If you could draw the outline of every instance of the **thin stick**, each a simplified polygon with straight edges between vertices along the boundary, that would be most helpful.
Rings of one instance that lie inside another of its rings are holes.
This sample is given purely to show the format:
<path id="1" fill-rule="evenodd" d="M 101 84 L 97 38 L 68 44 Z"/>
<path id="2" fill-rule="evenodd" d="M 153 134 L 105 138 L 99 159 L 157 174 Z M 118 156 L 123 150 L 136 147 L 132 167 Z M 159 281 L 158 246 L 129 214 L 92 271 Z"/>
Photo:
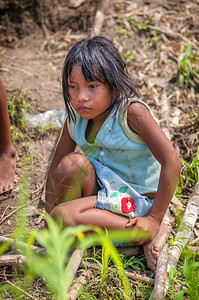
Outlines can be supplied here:
<path id="1" fill-rule="evenodd" d="M 17 208 L 15 209 L 10 213 L 2 219 L 0 221 L 0 225 L 6 220 L 9 218 L 21 208 Z"/>
<path id="2" fill-rule="evenodd" d="M 34 297 L 25 291 L 14 284 L 8 280 L 7 279 L 7 283 L 11 285 L 22 293 L 29 297 L 31 299 L 35 300 L 39 300 L 39 299 Z"/>
<path id="3" fill-rule="evenodd" d="M 9 205 L 8 205 L 2 214 L 0 221 L 1 222 L 4 217 L 4 216 L 6 212 L 10 207 Z"/>

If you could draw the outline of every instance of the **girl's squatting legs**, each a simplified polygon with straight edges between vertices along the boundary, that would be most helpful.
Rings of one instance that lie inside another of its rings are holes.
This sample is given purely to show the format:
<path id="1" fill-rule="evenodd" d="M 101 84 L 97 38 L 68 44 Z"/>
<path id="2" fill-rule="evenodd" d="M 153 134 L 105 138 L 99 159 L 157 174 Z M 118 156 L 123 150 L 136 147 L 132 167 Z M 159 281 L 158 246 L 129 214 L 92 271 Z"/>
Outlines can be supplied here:
<path id="1" fill-rule="evenodd" d="M 65 226 L 76 226 L 82 224 L 90 224 L 99 226 L 103 228 L 115 229 L 126 228 L 127 218 L 112 213 L 107 211 L 95 208 L 97 197 L 97 193 L 99 189 L 94 168 L 87 158 L 83 155 L 78 153 L 71 153 L 63 158 L 55 171 L 53 178 L 53 189 L 57 206 L 50 212 L 51 216 L 55 219 L 61 218 Z"/>
<path id="2" fill-rule="evenodd" d="M 82 224 L 86 225 L 90 224 L 110 229 L 125 229 L 128 219 L 125 217 L 115 214 L 108 211 L 95 208 L 98 190 L 99 188 L 97 184 L 95 171 L 92 165 L 84 155 L 77 153 L 71 153 L 63 158 L 55 171 L 53 178 L 53 188 L 57 206 L 50 212 L 51 216 L 55 219 L 61 218 L 64 226 L 76 226 Z M 168 230 L 164 227 L 168 224 L 162 224 L 159 232 L 153 240 L 144 245 L 144 250 L 148 266 L 153 270 L 155 269 L 158 255 L 169 235 Z"/>

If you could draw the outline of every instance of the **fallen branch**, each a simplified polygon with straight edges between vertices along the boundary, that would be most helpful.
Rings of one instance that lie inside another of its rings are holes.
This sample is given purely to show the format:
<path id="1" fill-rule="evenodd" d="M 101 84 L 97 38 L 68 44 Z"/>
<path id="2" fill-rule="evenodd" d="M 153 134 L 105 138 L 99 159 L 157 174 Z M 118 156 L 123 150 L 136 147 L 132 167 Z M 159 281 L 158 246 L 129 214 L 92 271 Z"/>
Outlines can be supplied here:
<path id="1" fill-rule="evenodd" d="M 11 267 L 16 266 L 14 267 L 19 266 L 20 266 L 26 261 L 26 257 L 22 255 L 3 255 L 1 256 L 0 257 L 0 267 L 9 266 L 13 266 Z"/>
<path id="2" fill-rule="evenodd" d="M 27 244 L 22 242 L 15 239 L 9 238 L 2 236 L 0 236 L 0 244 L 6 242 L 10 244 L 11 245 L 25 247 L 29 246 Z M 42 252 L 42 251 L 39 247 L 35 246 L 32 245 L 31 247 L 34 251 L 38 252 Z"/>
<path id="3" fill-rule="evenodd" d="M 71 286 L 73 279 L 79 267 L 83 257 L 84 251 L 85 250 L 75 250 L 71 256 L 71 257 L 66 268 L 67 272 L 68 270 L 70 280 L 68 280 L 66 286 L 65 285 L 66 291 L 68 291 L 70 286 Z"/>
<path id="4" fill-rule="evenodd" d="M 190 237 L 195 225 L 198 216 L 199 210 L 199 182 L 198 182 L 195 187 L 192 194 L 191 194 L 182 219 L 177 233 L 172 246 L 170 247 L 168 264 L 171 266 L 175 267 L 176 266 L 180 256 Z"/>
<path id="5" fill-rule="evenodd" d="M 187 243 L 190 237 L 195 225 L 198 216 L 199 210 L 199 182 L 198 182 L 195 187 L 191 195 L 190 196 L 186 209 L 177 233 L 173 243 L 171 247 L 169 249 L 168 261 L 167 274 L 167 280 L 169 277 L 171 267 L 175 268 L 177 264 L 181 254 Z M 168 287 L 168 283 L 167 286 L 165 290 L 165 294 L 166 294 Z"/>
<path id="6" fill-rule="evenodd" d="M 68 296 L 70 300 L 75 300 L 77 297 L 80 287 L 85 286 L 87 282 L 87 278 L 89 275 L 88 271 L 84 270 L 82 270 L 79 276 L 76 280 L 73 286 L 69 288 L 69 291 Z"/>
<path id="7" fill-rule="evenodd" d="M 153 300 L 159 300 L 164 299 L 164 290 L 165 286 L 167 269 L 168 257 L 168 242 L 166 242 L 160 253 L 157 263 L 157 266 L 155 274 L 155 279 L 153 293 Z"/>

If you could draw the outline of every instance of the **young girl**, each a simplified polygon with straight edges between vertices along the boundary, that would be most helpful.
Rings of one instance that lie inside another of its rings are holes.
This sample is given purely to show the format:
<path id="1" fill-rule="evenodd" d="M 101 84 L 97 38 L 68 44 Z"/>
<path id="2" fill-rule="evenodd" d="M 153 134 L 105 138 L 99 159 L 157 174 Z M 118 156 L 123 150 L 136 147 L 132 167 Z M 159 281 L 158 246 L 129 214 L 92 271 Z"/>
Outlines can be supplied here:
<path id="1" fill-rule="evenodd" d="M 154 270 L 159 251 L 168 237 L 168 226 L 160 225 L 173 195 L 180 175 L 181 163 L 175 150 L 155 120 L 148 106 L 138 99 L 136 88 L 132 82 L 126 69 L 126 65 L 116 48 L 110 40 L 104 37 L 97 36 L 90 39 L 83 40 L 74 45 L 66 57 L 63 68 L 62 86 L 68 116 L 65 122 L 48 174 L 46 186 L 46 211 L 55 219 L 62 219 L 64 226 L 75 226 L 81 224 L 90 224 L 109 229 L 122 229 L 133 226 L 132 230 L 142 229 L 150 234 L 148 239 L 141 239 L 136 243 L 140 245 L 145 244 L 144 248 L 148 265 Z M 74 152 L 77 145 L 81 148 L 81 152 Z"/>

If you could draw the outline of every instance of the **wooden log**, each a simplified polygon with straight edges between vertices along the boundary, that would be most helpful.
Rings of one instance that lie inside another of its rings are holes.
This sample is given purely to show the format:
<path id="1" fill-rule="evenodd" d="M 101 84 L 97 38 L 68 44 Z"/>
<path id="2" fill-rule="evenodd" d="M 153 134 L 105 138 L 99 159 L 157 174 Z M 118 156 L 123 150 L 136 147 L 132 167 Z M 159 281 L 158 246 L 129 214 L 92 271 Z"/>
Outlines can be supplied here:
<path id="1" fill-rule="evenodd" d="M 73 279 L 79 267 L 83 257 L 84 251 L 85 250 L 80 250 L 76 249 L 71 256 L 71 257 L 66 268 L 67 272 L 68 270 L 70 280 L 68 280 L 66 286 L 65 286 L 67 293 L 71 285 L 73 281 Z"/>
<path id="2" fill-rule="evenodd" d="M 75 300 L 77 297 L 79 290 L 81 287 L 86 285 L 87 281 L 87 277 L 90 277 L 91 270 L 90 272 L 85 270 L 82 270 L 79 276 L 76 280 L 73 286 L 69 288 L 68 296 L 70 300 Z"/>
<path id="3" fill-rule="evenodd" d="M 153 293 L 153 300 L 159 300 L 164 299 L 164 293 L 166 278 L 167 271 L 168 255 L 168 242 L 166 242 L 160 253 L 160 255 L 158 259 L 157 264 L 155 275 L 155 279 Z"/>
<path id="4" fill-rule="evenodd" d="M 169 252 L 168 264 L 171 266 L 176 267 L 178 261 L 180 256 L 190 237 L 195 225 L 199 212 L 199 182 L 198 182 L 195 187 L 192 194 L 191 194 L 182 219 L 177 233 L 172 246 L 170 247 Z"/>
<path id="5" fill-rule="evenodd" d="M 26 257 L 22 255 L 3 255 L 1 256 L 0 257 L 0 267 L 9 266 L 13 266 L 11 267 L 16 266 L 14 267 L 22 265 L 22 262 L 23 264 L 26 260 Z"/>
<path id="6" fill-rule="evenodd" d="M 27 247 L 28 246 L 27 244 L 17 240 L 17 239 L 8 238 L 4 236 L 0 236 L 0 244 L 6 242 L 7 242 L 11 245 L 23 247 Z M 42 251 L 39 247 L 32 245 L 31 247 L 34 251 L 38 252 L 42 252 Z"/>
<path id="7" fill-rule="evenodd" d="M 175 268 L 177 264 L 181 254 L 189 239 L 194 228 L 199 212 L 199 182 L 198 182 L 195 187 L 190 197 L 182 219 L 177 233 L 173 243 L 171 247 L 169 249 L 168 259 L 167 274 L 167 280 L 165 290 L 165 296 L 166 294 L 169 286 L 168 281 L 169 276 L 171 267 Z"/>

